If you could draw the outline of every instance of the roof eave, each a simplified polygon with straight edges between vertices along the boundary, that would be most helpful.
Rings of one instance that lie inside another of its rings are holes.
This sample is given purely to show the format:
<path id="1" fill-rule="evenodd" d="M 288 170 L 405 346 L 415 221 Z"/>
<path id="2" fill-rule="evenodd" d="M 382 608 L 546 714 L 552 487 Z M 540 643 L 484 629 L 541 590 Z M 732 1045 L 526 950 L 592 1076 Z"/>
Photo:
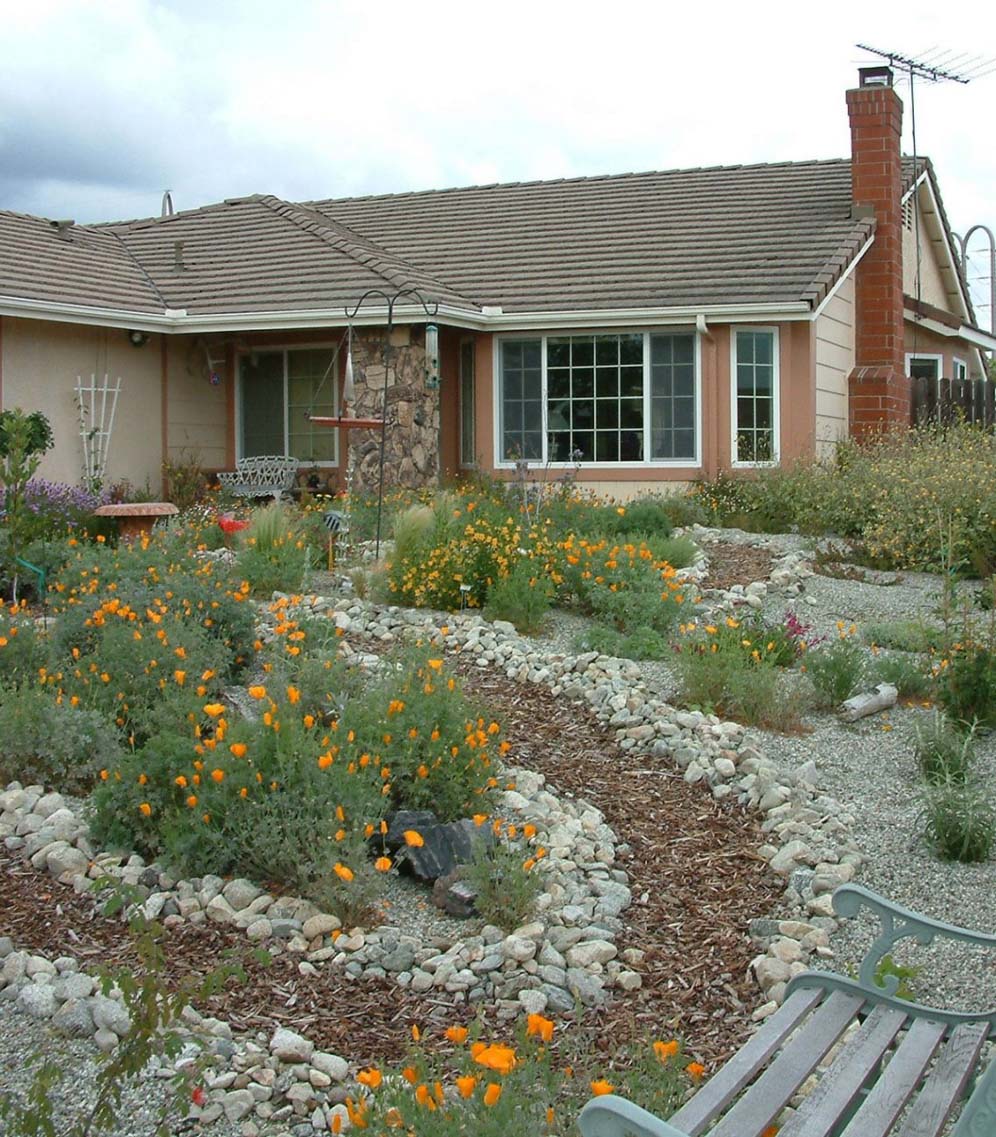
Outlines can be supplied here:
<path id="1" fill-rule="evenodd" d="M 499 312 L 473 311 L 441 303 L 436 318 L 441 322 L 474 330 L 540 330 L 551 328 L 646 326 L 694 323 L 700 315 L 714 322 L 773 322 L 807 320 L 813 318 L 812 306 L 806 301 L 737 304 L 733 303 L 634 308 Z M 160 313 L 69 304 L 0 295 L 0 315 L 173 334 L 305 329 L 347 325 L 344 308 L 253 312 L 191 314 L 182 309 L 166 309 Z M 384 325 L 387 319 L 387 307 L 371 307 L 358 314 L 351 322 L 359 326 Z M 427 314 L 420 305 L 405 305 L 394 308 L 395 323 L 424 322 Z"/>

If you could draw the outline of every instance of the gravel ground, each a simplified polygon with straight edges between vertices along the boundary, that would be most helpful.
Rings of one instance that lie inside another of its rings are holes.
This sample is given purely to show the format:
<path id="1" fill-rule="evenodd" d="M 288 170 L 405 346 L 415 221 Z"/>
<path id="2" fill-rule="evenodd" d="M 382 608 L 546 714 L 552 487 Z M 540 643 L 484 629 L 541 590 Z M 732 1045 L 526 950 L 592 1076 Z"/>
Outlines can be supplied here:
<path id="1" fill-rule="evenodd" d="M 12 1011 L 6 1003 L 0 1006 L 0 1089 L 23 1094 L 30 1086 L 30 1072 L 44 1061 L 53 1064 L 64 1074 L 49 1094 L 57 1133 L 69 1132 L 69 1126 L 92 1108 L 97 1096 L 96 1078 L 100 1071 L 99 1054 L 89 1040 L 71 1040 L 29 1017 Z M 117 1115 L 121 1122 L 111 1129 L 100 1131 L 110 1137 L 153 1137 L 173 1093 L 170 1083 L 150 1073 L 124 1089 Z M 222 1117 L 211 1129 L 212 1137 L 240 1137 L 240 1125 L 228 1123 Z M 194 1125 L 174 1113 L 168 1116 L 169 1133 L 194 1133 Z M 261 1131 L 261 1137 L 275 1137 L 281 1130 Z M 19 1131 L 8 1131 L 0 1121 L 0 1134 Z"/>

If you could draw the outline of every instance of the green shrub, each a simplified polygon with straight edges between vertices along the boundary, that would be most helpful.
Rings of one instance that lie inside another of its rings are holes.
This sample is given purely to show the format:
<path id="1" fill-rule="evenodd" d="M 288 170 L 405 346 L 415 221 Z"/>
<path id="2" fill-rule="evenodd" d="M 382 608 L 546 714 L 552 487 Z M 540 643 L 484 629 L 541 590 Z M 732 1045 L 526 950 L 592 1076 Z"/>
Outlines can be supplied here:
<path id="1" fill-rule="evenodd" d="M 987 789 L 977 782 L 970 780 L 964 783 L 950 782 L 934 787 L 927 792 L 923 817 L 923 831 L 928 842 L 942 860 L 975 863 L 988 859 L 996 839 L 996 814 Z"/>
<path id="2" fill-rule="evenodd" d="M 390 802 L 394 808 L 432 809 L 441 820 L 452 820 L 490 810 L 490 790 L 495 783 L 494 760 L 507 749 L 497 722 L 488 719 L 464 695 L 456 679 L 447 673 L 441 653 L 425 648 L 416 648 L 385 659 L 379 679 L 369 683 L 348 702 L 342 720 L 360 751 L 379 756 L 390 770 Z"/>
<path id="3" fill-rule="evenodd" d="M 617 506 L 608 505 L 594 508 L 582 524 L 585 532 L 617 539 L 628 538 L 670 538 L 673 527 L 669 510 L 667 497 L 655 495 L 646 495 Z"/>
<path id="4" fill-rule="evenodd" d="M 470 864 L 461 867 L 461 875 L 476 892 L 475 910 L 487 922 L 510 932 L 528 922 L 535 910 L 536 900 L 542 890 L 542 882 L 536 869 L 537 861 L 533 852 L 527 845 L 528 838 L 521 838 L 514 827 L 501 827 L 496 841 L 482 839 L 476 842 L 473 860 Z"/>
<path id="5" fill-rule="evenodd" d="M 72 794 L 86 793 L 97 780 L 99 769 L 119 755 L 120 745 L 116 732 L 105 716 L 96 711 L 84 709 L 66 700 L 58 700 L 36 683 L 29 682 L 19 688 L 0 691 L 0 785 L 16 779 L 27 785 L 37 783 Z"/>
<path id="6" fill-rule="evenodd" d="M 934 681 L 930 664 L 925 660 L 908 658 L 904 655 L 894 655 L 878 654 L 869 666 L 869 681 L 875 684 L 886 683 L 895 686 L 900 697 L 921 699 L 929 697 L 934 688 Z"/>
<path id="7" fill-rule="evenodd" d="M 973 725 L 989 728 L 996 726 L 996 653 L 991 645 L 969 637 L 951 648 L 941 664 L 937 679 L 937 700 L 951 721 L 962 729 L 967 729 Z"/>
<path id="8" fill-rule="evenodd" d="M 32 618 L 16 609 L 10 611 L 0 606 L 0 688 L 32 681 L 38 677 L 39 671 L 49 660 L 50 646 L 47 634 L 40 632 L 38 626 Z"/>
<path id="9" fill-rule="evenodd" d="M 300 710 L 300 694 L 293 688 L 273 699 L 266 688 L 253 686 L 250 691 L 262 710 L 259 721 L 228 724 L 223 704 L 206 704 L 192 734 L 160 735 L 110 768 L 94 794 L 93 833 L 103 843 L 160 857 L 182 872 L 244 875 L 282 884 L 353 921 L 374 901 L 378 874 L 369 861 L 366 842 L 382 820 L 387 783 L 381 761 L 363 756 L 344 730 L 328 729 Z"/>
<path id="10" fill-rule="evenodd" d="M 537 565 L 530 559 L 524 559 L 518 561 L 508 575 L 495 581 L 488 591 L 484 614 L 490 620 L 503 620 L 511 622 L 521 633 L 530 634 L 539 631 L 550 609 L 554 588 L 549 576 L 537 574 Z"/>
<path id="11" fill-rule="evenodd" d="M 808 651 L 805 658 L 805 669 L 810 678 L 820 706 L 826 709 L 835 708 L 856 693 L 867 677 L 867 660 L 865 650 L 851 634 L 842 628 L 837 639 Z"/>
<path id="12" fill-rule="evenodd" d="M 177 506 L 182 513 L 196 505 L 204 498 L 207 490 L 207 481 L 200 457 L 194 452 L 181 449 L 176 455 L 166 459 L 161 463 L 167 499 Z"/>
<path id="13" fill-rule="evenodd" d="M 670 641 L 652 628 L 642 627 L 626 634 L 601 623 L 591 622 L 588 628 L 578 639 L 578 648 L 582 651 L 595 651 L 605 655 L 634 660 L 663 659 L 671 653 Z"/>
<path id="14" fill-rule="evenodd" d="M 922 653 L 936 649 L 940 646 L 943 634 L 941 630 L 928 626 L 920 620 L 911 619 L 867 624 L 862 628 L 861 636 L 864 642 L 884 648 L 907 652 Z"/>
<path id="15" fill-rule="evenodd" d="M 942 715 L 934 714 L 929 727 L 916 726 L 915 753 L 918 767 L 923 778 L 930 786 L 964 785 L 967 781 L 974 758 L 974 737 L 972 733 L 965 734 L 954 729 Z"/>

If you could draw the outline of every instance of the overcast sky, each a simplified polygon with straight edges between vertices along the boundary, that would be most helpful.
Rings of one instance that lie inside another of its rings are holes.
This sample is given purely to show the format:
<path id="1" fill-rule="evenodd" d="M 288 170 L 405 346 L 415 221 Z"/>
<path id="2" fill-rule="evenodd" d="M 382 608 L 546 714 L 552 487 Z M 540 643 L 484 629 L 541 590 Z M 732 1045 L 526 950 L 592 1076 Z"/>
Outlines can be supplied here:
<path id="1" fill-rule="evenodd" d="M 816 4 L 670 0 L 433 2 L 382 0 L 0 0 L 0 208 L 86 222 L 159 214 L 163 189 L 170 188 L 178 210 L 257 191 L 295 200 L 473 184 L 695 166 L 841 157 L 850 151 L 844 90 L 856 84 L 857 66 L 875 61 L 856 42 L 920 58 L 944 48 L 961 68 L 996 56 L 996 12 L 990 0 L 891 4 L 852 0 Z M 981 221 L 996 230 L 996 73 L 968 84 L 916 82 L 917 149 L 934 160 L 951 225 L 960 232 Z M 906 105 L 903 147 L 912 152 L 909 82 L 897 87 Z M 973 275 L 989 264 L 981 240 L 972 261 Z"/>

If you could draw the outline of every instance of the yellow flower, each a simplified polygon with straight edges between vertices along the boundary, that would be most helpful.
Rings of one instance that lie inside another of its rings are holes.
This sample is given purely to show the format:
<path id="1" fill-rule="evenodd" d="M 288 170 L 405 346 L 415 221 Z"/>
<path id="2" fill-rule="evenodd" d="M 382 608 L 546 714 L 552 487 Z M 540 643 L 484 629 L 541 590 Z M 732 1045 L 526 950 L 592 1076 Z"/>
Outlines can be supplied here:
<path id="1" fill-rule="evenodd" d="M 287 686 L 287 695 L 288 701 L 292 704 L 297 704 L 300 699 L 300 691 L 297 687 L 291 686 Z"/>
<path id="2" fill-rule="evenodd" d="M 424 839 L 418 831 L 412 830 L 406 830 L 403 834 L 406 844 L 411 847 L 420 847 L 424 846 Z"/>
<path id="3" fill-rule="evenodd" d="M 605 1079 L 591 1081 L 590 1086 L 593 1095 L 600 1096 L 613 1093 L 615 1087 Z"/>
<path id="4" fill-rule="evenodd" d="M 392 866 L 392 862 L 390 858 L 386 856 L 381 856 L 375 860 L 374 865 L 375 869 L 379 872 L 387 872 L 391 870 Z"/>
<path id="5" fill-rule="evenodd" d="M 151 816 L 152 808 L 148 802 L 142 802 L 139 806 L 139 810 L 142 815 L 147 818 Z"/>
<path id="6" fill-rule="evenodd" d="M 186 672 L 182 670 L 178 669 L 174 671 L 174 678 L 176 683 L 181 686 L 184 684 L 186 676 Z"/>
<path id="7" fill-rule="evenodd" d="M 220 784 L 224 780 L 225 774 L 223 770 L 219 768 L 214 768 L 211 773 L 211 776 L 214 781 Z"/>
<path id="8" fill-rule="evenodd" d="M 260 700 L 266 697 L 267 692 L 265 686 L 259 685 L 254 685 L 249 687 L 248 688 L 248 694 L 255 699 Z"/>
<path id="9" fill-rule="evenodd" d="M 348 883 L 354 879 L 354 874 L 351 869 L 341 863 L 337 863 L 333 870 L 340 879 Z"/>
<path id="10" fill-rule="evenodd" d="M 375 1068 L 367 1068 L 369 1069 L 360 1070 L 357 1075 L 357 1081 L 361 1084 L 373 1089 L 377 1089 L 382 1083 L 382 1075 L 380 1071 Z"/>
<path id="11" fill-rule="evenodd" d="M 190 794 L 186 799 L 186 805 L 190 808 L 194 808 L 198 803 L 198 799 L 196 795 Z"/>
<path id="12" fill-rule="evenodd" d="M 502 1085 L 495 1083 L 489 1083 L 485 1092 L 483 1100 L 486 1106 L 493 1107 L 498 1101 L 502 1092 Z"/>
<path id="13" fill-rule="evenodd" d="M 705 1071 L 705 1067 L 701 1064 L 696 1062 L 691 1062 L 686 1067 L 686 1071 L 692 1078 L 697 1080 L 701 1078 Z"/>
<path id="14" fill-rule="evenodd" d="M 466 1099 L 471 1097 L 477 1084 L 477 1079 L 472 1075 L 465 1075 L 467 1076 L 457 1077 L 455 1081 L 460 1094 L 462 1098 Z"/>
<path id="15" fill-rule="evenodd" d="M 246 744 L 238 742 L 230 744 L 229 748 L 231 753 L 238 759 L 245 757 L 248 748 Z"/>
<path id="16" fill-rule="evenodd" d="M 202 708 L 206 714 L 212 717 L 217 717 L 223 714 L 225 709 L 223 704 L 217 703 L 211 703 L 206 705 Z"/>
<path id="17" fill-rule="evenodd" d="M 468 1031 L 466 1027 L 460 1026 L 449 1026 L 445 1032 L 445 1037 L 450 1041 L 456 1044 L 462 1044 L 466 1039 L 468 1035 Z"/>

